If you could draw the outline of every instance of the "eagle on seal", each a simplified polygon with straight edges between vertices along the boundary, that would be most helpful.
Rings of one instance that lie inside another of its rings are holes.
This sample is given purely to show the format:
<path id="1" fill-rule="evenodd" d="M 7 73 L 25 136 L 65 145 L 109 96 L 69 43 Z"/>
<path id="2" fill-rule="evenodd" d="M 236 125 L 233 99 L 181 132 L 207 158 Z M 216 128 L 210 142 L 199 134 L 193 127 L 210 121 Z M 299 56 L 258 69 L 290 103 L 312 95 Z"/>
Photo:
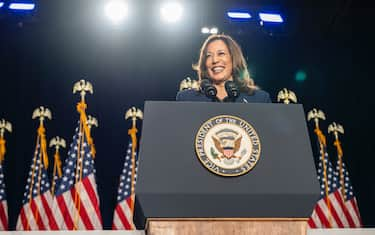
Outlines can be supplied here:
<path id="1" fill-rule="evenodd" d="M 227 138 L 219 139 L 214 136 L 212 136 L 212 141 L 213 139 L 214 144 L 217 149 L 222 155 L 218 157 L 221 159 L 224 158 L 230 159 L 233 158 L 241 158 L 240 156 L 236 156 L 234 155 L 240 148 L 241 144 L 242 136 L 241 136 L 236 139 Z"/>

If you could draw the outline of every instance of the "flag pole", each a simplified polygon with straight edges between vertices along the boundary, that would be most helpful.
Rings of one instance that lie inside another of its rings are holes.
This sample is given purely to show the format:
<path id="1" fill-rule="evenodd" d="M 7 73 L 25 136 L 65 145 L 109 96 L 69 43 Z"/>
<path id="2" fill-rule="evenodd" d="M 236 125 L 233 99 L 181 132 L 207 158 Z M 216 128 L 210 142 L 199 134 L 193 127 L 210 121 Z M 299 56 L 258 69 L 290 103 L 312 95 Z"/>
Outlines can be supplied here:
<path id="1" fill-rule="evenodd" d="M 137 145 L 137 137 L 136 135 L 138 131 L 136 127 L 136 122 L 137 118 L 142 119 L 143 119 L 143 114 L 141 110 L 134 107 L 132 107 L 126 112 L 125 117 L 125 119 L 131 118 L 132 122 L 132 128 L 128 130 L 128 134 L 131 138 L 132 143 L 131 156 L 132 160 L 131 185 L 131 191 L 132 199 L 130 207 L 131 213 L 135 212 L 134 211 L 134 207 L 135 199 L 133 195 L 135 195 L 135 177 L 136 171 L 135 173 L 136 167 L 136 163 L 135 156 Z"/>
<path id="2" fill-rule="evenodd" d="M 78 229 L 77 225 L 80 214 L 80 188 L 81 187 L 80 183 L 82 179 L 82 175 L 83 169 L 82 170 L 83 158 L 82 154 L 83 148 L 84 136 L 84 132 L 82 131 L 83 127 L 83 124 L 81 120 L 80 125 L 79 134 L 79 138 L 77 152 L 76 174 L 76 178 L 77 188 L 75 191 L 75 195 L 74 204 L 76 206 L 77 212 L 75 213 L 74 230 Z"/>
<path id="3" fill-rule="evenodd" d="M 1 165 L 4 160 L 6 151 L 6 142 L 4 136 L 5 131 L 8 131 L 10 134 L 12 131 L 12 127 L 11 123 L 3 119 L 1 119 L 0 122 L 0 163 Z"/>
<path id="4" fill-rule="evenodd" d="M 76 180 L 77 183 L 81 182 L 82 181 L 83 171 L 83 161 L 84 157 L 81 152 L 84 152 L 84 145 L 83 147 L 85 133 L 87 139 L 91 139 L 91 128 L 93 125 L 98 126 L 98 124 L 97 119 L 91 116 L 90 115 L 86 116 L 85 109 L 87 106 L 85 102 L 84 101 L 84 94 L 82 100 L 81 99 L 83 109 L 79 110 L 80 114 L 80 125 L 78 147 L 79 152 L 77 155 L 77 167 L 76 176 L 80 176 Z M 76 231 L 77 229 L 77 225 L 79 217 L 81 206 L 81 202 L 79 194 L 80 194 L 80 189 L 81 185 L 79 183 L 75 194 L 75 199 L 74 204 L 76 205 L 77 211 L 75 218 L 75 222 L 74 227 Z M 91 154 L 94 159 L 95 157 L 96 152 L 95 150 L 93 141 L 88 141 L 89 145 L 91 142 Z"/>
<path id="5" fill-rule="evenodd" d="M 328 181 L 327 172 L 327 168 L 325 160 L 325 156 L 326 152 L 325 150 L 326 144 L 326 138 L 322 132 L 319 127 L 319 119 L 325 120 L 325 114 L 320 110 L 318 110 L 314 108 L 314 109 L 309 112 L 308 115 L 308 121 L 312 120 L 313 119 L 315 124 L 315 128 L 314 131 L 317 136 L 319 144 L 319 150 L 321 157 L 321 161 L 323 165 L 323 170 L 325 189 L 325 197 L 328 209 L 328 217 L 329 226 L 332 227 L 332 226 L 331 204 L 328 195 L 329 197 Z"/>
<path id="6" fill-rule="evenodd" d="M 74 226 L 74 230 L 77 230 L 77 226 L 80 212 L 80 196 L 79 198 L 80 185 L 79 183 L 82 179 L 83 168 L 82 170 L 83 163 L 83 159 L 82 155 L 84 138 L 86 136 L 87 141 L 91 149 L 91 153 L 94 159 L 95 151 L 93 141 L 91 137 L 89 128 L 87 124 L 87 120 L 86 111 L 87 105 L 85 102 L 85 96 L 87 92 L 93 93 L 93 89 L 92 84 L 84 80 L 79 80 L 81 81 L 75 83 L 73 89 L 73 94 L 79 92 L 81 97 L 81 101 L 77 105 L 77 110 L 80 115 L 80 119 L 79 136 L 77 152 L 76 175 L 76 182 L 78 187 L 75 191 L 74 204 L 77 210 L 75 212 Z"/>
<path id="7" fill-rule="evenodd" d="M 40 106 L 40 107 L 34 110 L 32 115 L 32 119 L 34 119 L 38 118 L 39 120 L 39 126 L 37 130 L 37 139 L 34 153 L 32 171 L 30 183 L 29 188 L 29 200 L 30 206 L 32 202 L 33 204 L 32 195 L 32 191 L 34 183 L 35 177 L 36 179 L 35 173 L 35 169 L 37 162 L 37 150 L 38 146 L 40 147 L 39 164 L 39 170 L 37 176 L 38 183 L 37 190 L 38 196 L 40 193 L 41 169 L 42 166 L 43 168 L 43 162 L 45 163 L 44 167 L 48 168 L 48 157 L 46 149 L 45 141 L 45 135 L 44 120 L 47 118 L 51 120 L 52 116 L 51 111 L 47 108 L 42 107 L 44 106 Z M 37 210 L 33 211 L 36 223 L 38 223 L 38 215 Z M 29 230 L 29 223 L 27 223 L 26 231 L 27 230 Z"/>
<path id="8" fill-rule="evenodd" d="M 63 148 L 67 147 L 66 146 L 66 143 L 64 139 L 59 137 L 60 136 L 55 136 L 57 137 L 54 137 L 50 140 L 49 147 L 55 147 L 54 162 L 53 172 L 52 185 L 51 189 L 52 197 L 54 196 L 56 183 L 55 181 L 56 173 L 57 173 L 59 179 L 62 175 L 61 162 L 59 151 L 60 147 Z"/>
<path id="9" fill-rule="evenodd" d="M 88 137 L 89 135 L 91 139 L 92 138 L 91 135 L 91 130 L 93 126 L 98 127 L 98 122 L 96 118 L 90 115 L 87 115 L 86 126 L 87 124 L 88 130 Z M 93 141 L 91 141 L 92 146 L 91 147 L 91 154 L 94 159 L 95 159 L 96 153 L 96 151 Z"/>
<path id="10" fill-rule="evenodd" d="M 334 145 L 336 147 L 339 163 L 339 170 L 340 178 L 341 192 L 345 202 L 346 199 L 345 186 L 345 184 L 343 170 L 343 162 L 342 158 L 343 156 L 343 152 L 340 140 L 339 139 L 339 133 L 344 134 L 344 129 L 341 124 L 337 124 L 334 122 L 328 126 L 328 133 L 334 132 L 333 133 L 335 138 Z"/>
<path id="11" fill-rule="evenodd" d="M 39 144 L 39 136 L 38 134 L 37 139 L 34 154 L 33 161 L 33 165 L 31 171 L 32 171 L 31 176 L 31 178 L 29 188 L 29 203 L 31 206 L 32 200 L 32 189 L 34 184 L 35 170 L 36 161 L 37 155 L 36 157 L 37 151 L 37 147 Z M 29 230 L 30 225 L 28 221 L 25 231 Z M 35 215 L 34 216 L 35 218 Z"/>
<path id="12" fill-rule="evenodd" d="M 4 119 L 1 119 L 0 122 L 0 161 L 1 173 L 3 174 L 2 164 L 5 159 L 6 149 L 6 141 L 4 137 L 5 131 L 8 131 L 10 134 L 12 131 L 12 124 Z M 1 223 L 0 221 L 0 224 L 4 230 L 8 230 L 9 226 L 8 213 L 7 207 L 6 208 L 4 205 L 2 212 L 0 212 L 3 213 L 3 219 Z M 2 181 L 0 187 L 3 189 L 5 189 L 5 183 L 3 182 Z M 7 202 L 4 199 L 6 198 L 2 198 L 2 203 L 6 202 L 5 203 L 6 206 L 7 206 Z"/>

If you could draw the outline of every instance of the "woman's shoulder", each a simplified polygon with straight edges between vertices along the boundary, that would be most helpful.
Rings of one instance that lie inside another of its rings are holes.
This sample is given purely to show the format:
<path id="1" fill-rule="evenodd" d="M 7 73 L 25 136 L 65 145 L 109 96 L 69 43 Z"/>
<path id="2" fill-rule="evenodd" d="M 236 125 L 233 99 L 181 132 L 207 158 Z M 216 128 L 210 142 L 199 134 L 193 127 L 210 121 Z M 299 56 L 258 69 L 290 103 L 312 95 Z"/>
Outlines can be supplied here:
<path id="1" fill-rule="evenodd" d="M 252 94 L 241 93 L 241 97 L 243 100 L 243 102 L 247 102 L 262 103 L 270 103 L 272 102 L 270 97 L 269 93 L 263 90 L 259 89 L 255 90 L 254 90 Z"/>
<path id="2" fill-rule="evenodd" d="M 179 91 L 176 96 L 176 101 L 206 101 L 207 97 L 202 93 L 199 91 L 192 89 L 184 89 L 186 90 Z"/>

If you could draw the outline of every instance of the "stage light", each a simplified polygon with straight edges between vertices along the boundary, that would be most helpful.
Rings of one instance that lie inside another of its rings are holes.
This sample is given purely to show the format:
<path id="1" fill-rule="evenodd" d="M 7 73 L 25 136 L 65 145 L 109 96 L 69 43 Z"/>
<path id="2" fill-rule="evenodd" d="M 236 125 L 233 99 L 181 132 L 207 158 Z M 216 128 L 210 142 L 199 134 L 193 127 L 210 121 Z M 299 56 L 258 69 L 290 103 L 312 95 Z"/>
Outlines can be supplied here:
<path id="1" fill-rule="evenodd" d="M 201 33 L 206 34 L 210 33 L 210 29 L 207 27 L 202 27 L 201 29 Z"/>
<path id="2" fill-rule="evenodd" d="M 105 13 L 108 18 L 115 24 L 118 24 L 122 22 L 127 17 L 128 13 L 128 6 L 126 2 L 124 1 L 112 1 L 108 3 L 107 3 L 105 7 Z"/>
<path id="3" fill-rule="evenodd" d="M 216 34 L 218 33 L 218 29 L 219 28 L 215 27 L 210 28 L 205 26 L 206 27 L 202 27 L 201 29 L 201 33 L 206 34 Z"/>
<path id="4" fill-rule="evenodd" d="M 160 9 L 160 13 L 163 20 L 169 23 L 177 22 L 182 16 L 183 12 L 183 8 L 181 4 L 177 2 L 166 2 Z"/>
<path id="5" fill-rule="evenodd" d="M 307 76 L 306 72 L 302 70 L 298 70 L 295 75 L 295 80 L 298 82 L 304 82 L 306 80 Z"/>
<path id="6" fill-rule="evenodd" d="M 266 13 L 259 13 L 259 17 L 261 21 L 265 22 L 282 23 L 283 21 L 283 19 L 280 14 Z"/>
<path id="7" fill-rule="evenodd" d="M 9 5 L 9 9 L 13 10 L 17 10 L 28 11 L 33 10 L 35 8 L 35 4 L 33 3 L 20 2 L 18 3 L 10 3 Z"/>
<path id="8" fill-rule="evenodd" d="M 2 8 L 4 4 L 4 2 L 0 2 L 0 8 Z"/>
<path id="9" fill-rule="evenodd" d="M 245 19 L 249 19 L 251 18 L 251 14 L 247 12 L 241 11 L 228 11 L 226 15 L 232 19 L 240 19 L 244 20 Z"/>
<path id="10" fill-rule="evenodd" d="M 217 34 L 218 32 L 218 28 L 216 27 L 214 27 L 210 29 L 210 33 L 213 34 Z"/>

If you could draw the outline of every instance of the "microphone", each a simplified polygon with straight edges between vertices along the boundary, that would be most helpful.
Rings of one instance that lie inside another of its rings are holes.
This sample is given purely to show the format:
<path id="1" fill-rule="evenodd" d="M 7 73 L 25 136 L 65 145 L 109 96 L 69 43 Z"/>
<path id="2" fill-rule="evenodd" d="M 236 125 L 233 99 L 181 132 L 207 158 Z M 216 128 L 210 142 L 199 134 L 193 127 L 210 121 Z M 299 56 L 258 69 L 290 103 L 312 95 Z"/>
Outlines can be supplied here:
<path id="1" fill-rule="evenodd" d="M 206 96 L 214 100 L 216 100 L 216 99 L 217 90 L 216 89 L 208 79 L 202 79 L 201 82 L 201 88 L 203 92 L 204 92 Z"/>
<path id="2" fill-rule="evenodd" d="M 228 95 L 228 99 L 229 98 L 234 102 L 237 97 L 238 97 L 240 93 L 238 88 L 236 84 L 234 83 L 236 82 L 230 81 L 226 81 L 225 84 L 225 88 Z"/>

